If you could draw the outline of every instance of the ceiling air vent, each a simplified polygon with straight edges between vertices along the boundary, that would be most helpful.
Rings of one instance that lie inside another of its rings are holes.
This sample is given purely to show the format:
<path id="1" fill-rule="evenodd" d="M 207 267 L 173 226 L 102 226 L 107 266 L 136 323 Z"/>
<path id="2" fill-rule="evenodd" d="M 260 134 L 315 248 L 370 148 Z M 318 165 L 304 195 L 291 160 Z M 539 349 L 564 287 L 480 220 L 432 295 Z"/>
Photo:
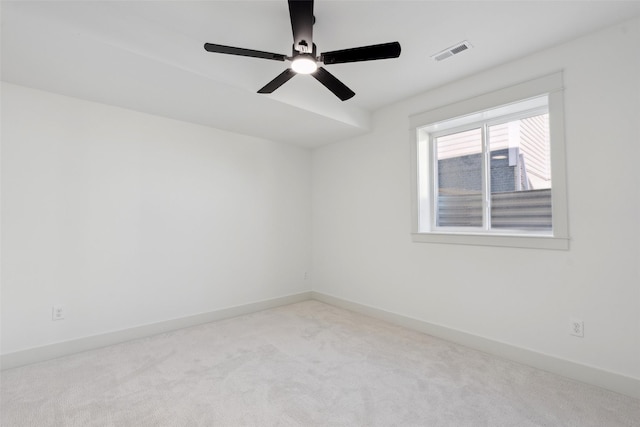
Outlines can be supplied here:
<path id="1" fill-rule="evenodd" d="M 467 41 L 463 41 L 431 56 L 435 61 L 441 61 L 471 48 L 473 46 Z"/>

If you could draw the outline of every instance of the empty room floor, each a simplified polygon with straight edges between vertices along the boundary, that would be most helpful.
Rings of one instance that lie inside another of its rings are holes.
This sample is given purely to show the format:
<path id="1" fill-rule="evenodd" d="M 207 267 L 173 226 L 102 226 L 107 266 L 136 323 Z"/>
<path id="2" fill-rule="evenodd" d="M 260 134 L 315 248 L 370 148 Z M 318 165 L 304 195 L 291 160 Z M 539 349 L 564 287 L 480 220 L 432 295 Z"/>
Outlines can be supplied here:
<path id="1" fill-rule="evenodd" d="M 640 426 L 640 400 L 578 382 L 326 304 L 312 300 L 141 339 L 1 372 L 1 426 L 395 426 Z"/>

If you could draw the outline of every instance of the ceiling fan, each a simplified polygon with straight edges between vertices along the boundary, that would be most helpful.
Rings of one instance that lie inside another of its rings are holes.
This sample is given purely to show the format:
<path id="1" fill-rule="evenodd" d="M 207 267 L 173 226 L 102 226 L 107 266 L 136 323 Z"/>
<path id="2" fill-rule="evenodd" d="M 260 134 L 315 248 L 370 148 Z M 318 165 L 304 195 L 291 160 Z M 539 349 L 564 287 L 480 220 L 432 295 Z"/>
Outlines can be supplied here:
<path id="1" fill-rule="evenodd" d="M 343 101 L 350 99 L 355 93 L 318 63 L 322 63 L 326 65 L 353 62 L 395 58 L 400 56 L 401 48 L 398 42 L 392 42 L 321 53 L 317 56 L 316 46 L 313 42 L 313 25 L 315 21 L 313 10 L 314 4 L 313 0 L 288 0 L 289 11 L 294 41 L 291 57 L 281 54 L 208 43 L 204 44 L 204 49 L 210 52 L 236 55 L 280 61 L 291 61 L 291 66 L 259 90 L 258 93 L 271 93 L 297 74 L 310 74 Z"/>

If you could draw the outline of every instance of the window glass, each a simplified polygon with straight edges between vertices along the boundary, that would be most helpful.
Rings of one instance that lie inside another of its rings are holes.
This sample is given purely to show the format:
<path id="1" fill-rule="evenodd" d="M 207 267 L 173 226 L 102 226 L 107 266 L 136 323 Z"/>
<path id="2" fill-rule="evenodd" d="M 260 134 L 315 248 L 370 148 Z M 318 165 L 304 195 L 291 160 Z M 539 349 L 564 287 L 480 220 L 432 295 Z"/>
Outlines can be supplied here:
<path id="1" fill-rule="evenodd" d="M 488 126 L 488 147 L 489 151 L 491 196 L 490 203 L 491 211 L 490 228 L 508 229 L 552 231 L 550 155 L 548 120 L 548 114 L 545 113 L 490 126 Z"/>
<path id="2" fill-rule="evenodd" d="M 437 165 L 437 201 L 436 226 L 441 227 L 461 226 L 468 227 L 482 227 L 483 223 L 482 182 L 482 171 L 483 167 L 482 156 L 482 129 L 478 128 L 435 138 Z"/>
<path id="3" fill-rule="evenodd" d="M 481 121 L 470 129 L 445 131 L 433 134 L 432 141 L 434 153 L 431 168 L 435 171 L 434 182 L 436 187 L 432 203 L 435 221 L 434 228 L 478 228 L 486 231 L 497 230 L 530 231 L 551 233 L 552 227 L 549 123 L 547 110 L 519 111 L 516 104 L 516 113 L 509 112 L 503 117 L 492 116 L 491 120 Z"/>

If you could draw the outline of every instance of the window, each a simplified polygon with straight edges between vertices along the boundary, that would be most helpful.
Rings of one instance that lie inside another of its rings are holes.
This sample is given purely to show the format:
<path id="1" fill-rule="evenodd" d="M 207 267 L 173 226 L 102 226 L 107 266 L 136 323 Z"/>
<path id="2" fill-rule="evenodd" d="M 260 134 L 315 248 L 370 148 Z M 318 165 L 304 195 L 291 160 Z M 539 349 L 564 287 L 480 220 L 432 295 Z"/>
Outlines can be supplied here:
<path id="1" fill-rule="evenodd" d="M 417 140 L 412 140 L 414 196 L 414 213 L 413 240 L 420 242 L 454 243 L 560 249 L 568 249 L 562 113 L 562 75 L 558 73 L 415 116 L 411 118 Z"/>

